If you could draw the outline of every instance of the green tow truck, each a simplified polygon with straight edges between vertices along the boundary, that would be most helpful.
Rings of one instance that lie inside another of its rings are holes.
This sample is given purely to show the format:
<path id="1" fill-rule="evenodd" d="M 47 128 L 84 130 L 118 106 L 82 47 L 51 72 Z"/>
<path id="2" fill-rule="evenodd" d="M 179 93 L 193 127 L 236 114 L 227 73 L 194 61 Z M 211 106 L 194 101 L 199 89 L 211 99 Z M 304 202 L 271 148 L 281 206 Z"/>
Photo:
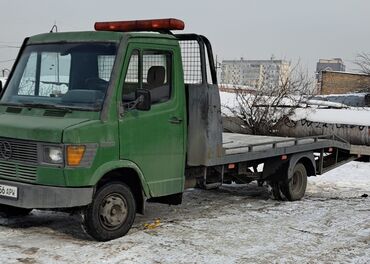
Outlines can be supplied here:
<path id="1" fill-rule="evenodd" d="M 243 183 L 257 180 L 260 184 L 267 182 L 272 188 L 272 192 L 277 199 L 298 200 L 304 196 L 308 176 L 320 174 L 329 169 L 360 157 L 350 153 L 350 144 L 333 136 L 302 138 L 284 138 L 223 133 L 219 92 L 211 44 L 205 36 L 194 34 L 173 34 L 171 30 L 182 30 L 185 24 L 177 19 L 104 22 L 95 23 L 95 32 L 47 33 L 26 38 L 1 95 L 0 104 L 0 213 L 3 217 L 26 216 L 32 209 L 73 211 L 81 214 L 83 225 L 87 233 L 97 240 L 106 241 L 126 235 L 133 223 L 136 213 L 144 213 L 145 201 L 172 204 L 181 204 L 183 189 L 196 186 L 208 189 L 216 188 L 225 183 Z M 263 163 L 263 171 L 256 170 Z"/>

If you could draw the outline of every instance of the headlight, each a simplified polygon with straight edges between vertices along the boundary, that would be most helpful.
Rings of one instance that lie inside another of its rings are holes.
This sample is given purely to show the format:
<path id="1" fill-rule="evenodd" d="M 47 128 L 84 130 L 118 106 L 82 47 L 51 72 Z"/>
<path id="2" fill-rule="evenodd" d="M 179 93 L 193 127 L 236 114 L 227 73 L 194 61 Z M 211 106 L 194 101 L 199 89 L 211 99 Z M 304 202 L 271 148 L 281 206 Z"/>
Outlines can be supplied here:
<path id="1" fill-rule="evenodd" d="M 44 155 L 43 156 L 43 160 L 45 163 L 58 164 L 62 164 L 64 160 L 63 149 L 62 147 L 56 146 L 44 146 L 44 152 L 43 150 Z"/>

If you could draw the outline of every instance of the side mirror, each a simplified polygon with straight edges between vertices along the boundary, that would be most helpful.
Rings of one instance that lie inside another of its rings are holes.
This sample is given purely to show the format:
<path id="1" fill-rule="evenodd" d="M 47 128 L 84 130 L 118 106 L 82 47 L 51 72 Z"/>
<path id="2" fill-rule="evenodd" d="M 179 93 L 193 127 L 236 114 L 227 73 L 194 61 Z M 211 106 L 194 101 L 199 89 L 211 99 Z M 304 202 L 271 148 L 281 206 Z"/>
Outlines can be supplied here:
<path id="1" fill-rule="evenodd" d="M 148 111 L 151 109 L 151 94 L 149 90 L 145 89 L 137 89 L 135 94 L 136 100 L 137 101 L 136 108 L 137 110 Z"/>

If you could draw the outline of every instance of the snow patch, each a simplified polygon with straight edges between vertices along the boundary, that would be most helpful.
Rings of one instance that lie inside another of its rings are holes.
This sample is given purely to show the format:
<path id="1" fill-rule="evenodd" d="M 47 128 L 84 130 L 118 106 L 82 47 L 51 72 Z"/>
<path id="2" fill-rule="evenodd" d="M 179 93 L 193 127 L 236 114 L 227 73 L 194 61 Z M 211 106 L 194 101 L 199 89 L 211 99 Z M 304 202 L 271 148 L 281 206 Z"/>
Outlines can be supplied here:
<path id="1" fill-rule="evenodd" d="M 129 234 L 117 240 L 101 243 L 89 240 L 82 232 L 79 226 L 78 218 L 59 213 L 35 211 L 28 217 L 5 220 L 0 217 L 0 259 L 2 263 L 184 263 L 274 263 L 368 263 L 370 258 L 370 198 L 361 198 L 362 194 L 370 190 L 370 164 L 366 163 L 353 162 L 318 177 L 310 177 L 306 197 L 300 201 L 292 202 L 282 202 L 269 199 L 266 189 L 259 187 L 254 183 L 246 185 L 228 185 L 217 190 L 208 191 L 196 189 L 185 191 L 183 204 L 176 206 L 147 204 L 146 216 L 138 215 Z M 153 229 L 145 229 L 145 224 L 160 218 L 161 225 Z"/>
<path id="2" fill-rule="evenodd" d="M 370 192 L 370 163 L 360 162 L 350 162 L 324 174 L 316 177 L 309 177 L 310 182 L 319 185 L 323 185 L 327 186 L 329 185 L 333 186 L 337 188 L 344 188 L 362 190 L 366 192 Z"/>
<path id="3" fill-rule="evenodd" d="M 370 126 L 370 108 L 363 108 L 341 109 L 328 109 L 306 108 L 299 108 L 295 110 L 295 113 L 290 117 L 294 121 L 304 120 L 303 119 L 313 122 L 327 123 L 340 124 L 353 125 L 366 126 Z"/>

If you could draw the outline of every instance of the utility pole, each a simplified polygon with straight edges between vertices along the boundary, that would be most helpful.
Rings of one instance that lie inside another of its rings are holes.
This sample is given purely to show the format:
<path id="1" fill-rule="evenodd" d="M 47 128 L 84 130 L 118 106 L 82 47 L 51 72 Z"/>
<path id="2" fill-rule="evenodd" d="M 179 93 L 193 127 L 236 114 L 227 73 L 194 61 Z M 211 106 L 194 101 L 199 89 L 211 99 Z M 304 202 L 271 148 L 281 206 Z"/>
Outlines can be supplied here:
<path id="1" fill-rule="evenodd" d="M 216 55 L 215 63 L 215 67 L 217 78 L 219 81 L 219 82 L 221 81 L 219 77 L 220 77 L 221 74 L 219 74 L 219 69 L 221 69 L 222 63 L 218 61 L 218 56 Z"/>

